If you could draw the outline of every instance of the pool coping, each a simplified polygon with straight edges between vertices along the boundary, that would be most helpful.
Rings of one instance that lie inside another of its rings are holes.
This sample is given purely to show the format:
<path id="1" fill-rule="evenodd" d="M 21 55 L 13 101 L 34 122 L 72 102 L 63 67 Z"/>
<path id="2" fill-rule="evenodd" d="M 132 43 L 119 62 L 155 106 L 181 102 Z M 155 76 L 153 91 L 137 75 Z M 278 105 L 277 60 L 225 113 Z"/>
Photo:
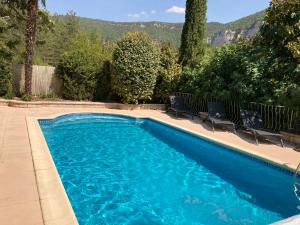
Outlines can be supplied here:
<path id="1" fill-rule="evenodd" d="M 51 120 L 64 115 L 73 114 L 92 114 L 90 113 L 112 115 L 127 116 L 133 118 L 139 118 L 150 119 L 183 131 L 203 139 L 223 146 L 232 150 L 254 158 L 270 164 L 276 167 L 293 172 L 297 169 L 295 166 L 287 164 L 279 160 L 263 154 L 262 153 L 258 154 L 239 147 L 231 143 L 226 142 L 219 139 L 215 139 L 204 134 L 200 134 L 190 129 L 168 121 L 168 122 L 154 116 L 143 116 L 137 115 L 133 116 L 126 112 L 107 112 L 103 113 L 100 111 L 93 110 L 86 111 L 77 110 L 73 112 L 59 113 L 42 117 L 41 116 L 37 117 L 27 116 L 26 119 L 28 130 L 32 154 L 35 173 L 37 181 L 37 184 L 44 222 L 46 225 L 50 224 L 69 225 L 79 225 L 73 209 L 63 185 L 50 152 L 38 120 Z"/>

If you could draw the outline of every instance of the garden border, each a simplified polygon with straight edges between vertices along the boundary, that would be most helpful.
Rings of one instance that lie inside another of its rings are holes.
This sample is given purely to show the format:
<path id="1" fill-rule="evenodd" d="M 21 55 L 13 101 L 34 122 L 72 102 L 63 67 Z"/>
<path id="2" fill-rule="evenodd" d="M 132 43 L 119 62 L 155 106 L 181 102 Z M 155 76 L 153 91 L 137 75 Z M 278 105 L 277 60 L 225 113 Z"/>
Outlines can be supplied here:
<path id="1" fill-rule="evenodd" d="M 80 108 L 85 107 L 104 108 L 111 109 L 132 110 L 166 110 L 167 106 L 164 104 L 133 104 L 111 103 L 100 102 L 78 101 L 32 101 L 28 102 L 16 100 L 10 100 L 0 99 L 0 106 L 5 106 L 23 108 L 28 108 L 49 107 L 63 107 Z"/>

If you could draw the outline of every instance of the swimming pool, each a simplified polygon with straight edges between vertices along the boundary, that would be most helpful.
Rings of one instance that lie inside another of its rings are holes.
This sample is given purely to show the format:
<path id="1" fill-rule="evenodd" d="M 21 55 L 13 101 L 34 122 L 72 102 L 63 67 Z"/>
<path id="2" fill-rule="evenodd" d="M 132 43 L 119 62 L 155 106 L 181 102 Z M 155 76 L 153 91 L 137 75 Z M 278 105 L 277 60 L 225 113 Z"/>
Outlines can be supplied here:
<path id="1" fill-rule="evenodd" d="M 40 124 L 56 166 L 75 213 L 80 225 L 117 224 L 166 224 L 217 225 L 230 224 L 245 225 L 252 224 L 259 225 L 268 224 L 299 213 L 297 208 L 298 203 L 293 193 L 292 187 L 293 179 L 290 173 L 247 156 L 174 128 L 149 119 L 137 119 L 121 116 L 98 114 L 71 114 L 51 120 L 40 120 Z"/>

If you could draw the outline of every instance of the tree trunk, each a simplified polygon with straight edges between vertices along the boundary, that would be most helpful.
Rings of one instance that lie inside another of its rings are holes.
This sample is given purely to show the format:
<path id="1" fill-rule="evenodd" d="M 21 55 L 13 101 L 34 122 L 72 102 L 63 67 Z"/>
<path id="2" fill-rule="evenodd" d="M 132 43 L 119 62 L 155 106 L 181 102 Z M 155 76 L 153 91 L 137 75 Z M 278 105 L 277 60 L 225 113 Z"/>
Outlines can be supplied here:
<path id="1" fill-rule="evenodd" d="M 25 67 L 25 94 L 27 95 L 31 95 L 32 77 L 32 69 L 33 63 L 34 51 L 36 36 L 37 19 L 38 15 L 38 0 L 28 0 L 27 5 L 27 10 L 26 27 L 25 40 L 26 44 Z"/>

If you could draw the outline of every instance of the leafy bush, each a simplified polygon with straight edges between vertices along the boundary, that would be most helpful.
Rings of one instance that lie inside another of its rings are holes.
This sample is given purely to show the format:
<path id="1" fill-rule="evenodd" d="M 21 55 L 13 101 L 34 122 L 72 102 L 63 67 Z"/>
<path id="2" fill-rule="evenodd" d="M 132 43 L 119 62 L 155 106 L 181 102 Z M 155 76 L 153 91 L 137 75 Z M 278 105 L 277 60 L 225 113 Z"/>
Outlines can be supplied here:
<path id="1" fill-rule="evenodd" d="M 27 102 L 32 101 L 32 96 L 30 95 L 22 95 L 21 99 L 22 101 L 26 101 Z"/>
<path id="2" fill-rule="evenodd" d="M 6 98 L 12 98 L 12 76 L 11 72 L 12 60 L 12 55 L 9 49 L 0 41 L 0 96 L 4 96 Z"/>
<path id="3" fill-rule="evenodd" d="M 261 28 L 260 33 L 255 43 L 260 47 L 262 56 L 266 63 L 265 76 L 269 78 L 269 87 L 273 89 L 274 100 L 280 104 L 289 105 L 300 107 L 300 26 L 300 0 L 287 0 L 283 1 L 279 0 L 273 0 L 270 7 L 267 10 L 263 25 Z"/>
<path id="4" fill-rule="evenodd" d="M 110 100 L 111 98 L 112 93 L 111 80 L 111 62 L 112 61 L 108 60 L 104 62 L 102 66 L 101 71 L 98 76 L 97 78 L 96 91 L 95 96 L 95 100 L 99 101 L 103 101 Z"/>
<path id="5" fill-rule="evenodd" d="M 128 103 L 137 103 L 141 100 L 150 100 L 152 96 L 156 81 L 159 65 L 159 50 L 147 34 L 139 32 L 130 32 L 122 40 L 118 42 L 113 54 L 113 64 L 112 87 L 114 92 L 121 97 L 123 102 Z"/>
<path id="6" fill-rule="evenodd" d="M 196 86 L 196 81 L 200 78 L 198 77 L 203 75 L 203 72 L 202 72 L 207 65 L 210 59 L 213 56 L 215 49 L 206 45 L 205 54 L 202 58 L 197 64 L 192 67 L 187 66 L 183 67 L 182 72 L 178 86 L 178 91 L 188 93 L 195 93 L 199 87 Z"/>
<path id="7" fill-rule="evenodd" d="M 65 52 L 60 59 L 57 68 L 57 72 L 58 76 L 62 78 L 63 82 L 63 96 L 68 99 L 75 100 L 92 100 L 96 91 L 97 77 L 100 73 L 103 62 L 109 57 L 105 49 L 102 45 L 100 41 L 96 37 L 88 35 L 84 33 L 80 33 L 74 37 L 69 46 L 70 46 Z"/>
<path id="8" fill-rule="evenodd" d="M 180 79 L 180 77 L 182 73 L 181 66 L 177 63 L 178 59 L 177 58 L 177 54 L 174 49 L 172 49 L 171 45 L 168 43 L 163 43 L 161 47 L 160 58 L 160 65 L 158 73 L 158 75 L 154 92 L 154 98 L 159 102 L 165 103 L 169 102 L 169 95 L 177 91 L 177 89 Z"/>
<path id="9" fill-rule="evenodd" d="M 198 69 L 199 77 L 195 82 L 199 93 L 204 96 L 209 97 L 211 96 L 221 98 L 232 98 L 246 100 L 251 99 L 259 95 L 256 89 L 260 86 L 259 82 L 255 82 L 262 77 L 258 70 L 258 66 L 252 58 L 251 53 L 251 45 L 242 42 L 238 44 L 226 45 L 216 50 L 215 53 L 206 64 Z"/>
<path id="10" fill-rule="evenodd" d="M 297 0 L 273 0 L 269 8 L 267 9 L 263 24 L 257 37 L 252 40 L 244 40 L 217 48 L 214 53 L 208 60 L 199 62 L 199 65 L 195 69 L 187 68 L 184 69 L 181 81 L 181 91 L 193 92 L 207 97 L 211 96 L 221 98 L 230 98 L 242 101 L 251 101 L 276 104 L 287 106 L 300 107 L 300 37 L 300 2 Z"/>
<path id="11" fill-rule="evenodd" d="M 55 100 L 59 99 L 59 98 L 55 92 L 51 91 L 49 93 L 45 94 L 43 94 L 39 96 L 38 97 L 42 99 L 48 99 Z"/>

